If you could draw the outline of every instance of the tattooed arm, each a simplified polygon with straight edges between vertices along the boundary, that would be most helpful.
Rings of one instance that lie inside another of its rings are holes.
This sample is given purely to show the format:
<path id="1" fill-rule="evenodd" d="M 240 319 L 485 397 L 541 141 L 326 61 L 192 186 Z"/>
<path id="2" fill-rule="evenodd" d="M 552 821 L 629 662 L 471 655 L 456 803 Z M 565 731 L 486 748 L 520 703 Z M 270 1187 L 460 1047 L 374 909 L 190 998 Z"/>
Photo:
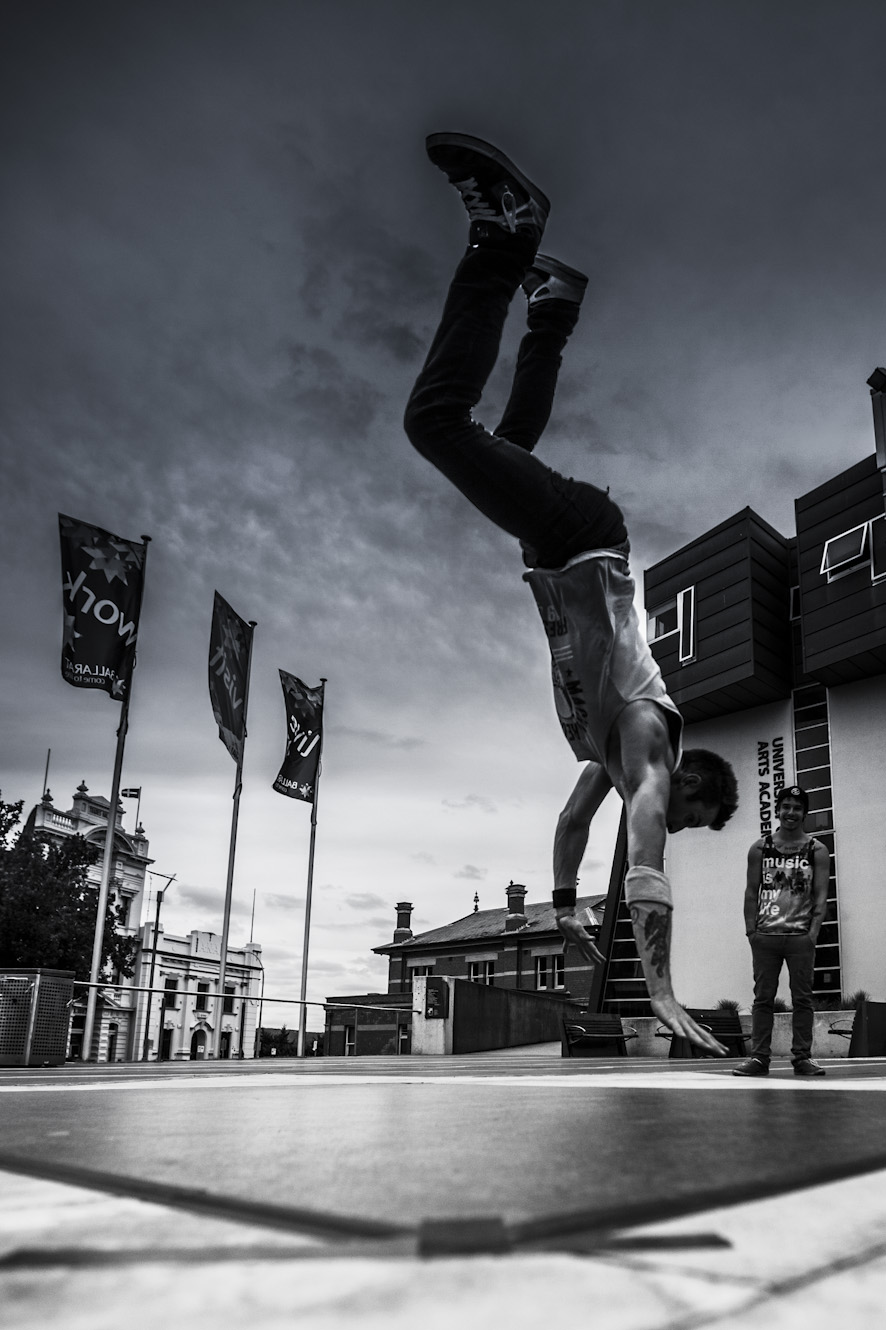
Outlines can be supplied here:
<path id="1" fill-rule="evenodd" d="M 633 931 L 654 1014 L 677 1036 L 685 1037 L 709 1054 L 722 1055 L 727 1051 L 711 1034 L 696 1023 L 677 1002 L 673 994 L 670 971 L 671 909 L 656 902 L 635 901 L 630 907 Z"/>

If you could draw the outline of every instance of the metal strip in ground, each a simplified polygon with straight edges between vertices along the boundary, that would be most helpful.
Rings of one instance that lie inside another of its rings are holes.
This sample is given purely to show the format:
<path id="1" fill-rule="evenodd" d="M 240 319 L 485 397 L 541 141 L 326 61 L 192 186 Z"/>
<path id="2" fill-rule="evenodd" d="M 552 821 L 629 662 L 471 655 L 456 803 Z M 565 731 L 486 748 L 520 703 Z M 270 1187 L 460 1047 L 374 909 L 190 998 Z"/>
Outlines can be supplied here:
<path id="1" fill-rule="evenodd" d="M 89 1169 L 74 1165 L 47 1162 L 0 1152 L 0 1170 L 140 1200 L 207 1216 L 278 1229 L 329 1240 L 401 1237 L 416 1232 L 411 1226 L 255 1201 L 212 1193 L 200 1188 L 190 1188 Z"/>
<path id="2" fill-rule="evenodd" d="M 850 1163 L 814 1166 L 802 1177 L 731 1184 L 702 1190 L 693 1194 L 650 1202 L 641 1201 L 595 1209 L 558 1214 L 513 1223 L 509 1229 L 513 1243 L 521 1245 L 543 1246 L 560 1238 L 576 1234 L 628 1229 L 775 1197 L 879 1171 L 886 1170 L 886 1149 L 866 1159 Z"/>

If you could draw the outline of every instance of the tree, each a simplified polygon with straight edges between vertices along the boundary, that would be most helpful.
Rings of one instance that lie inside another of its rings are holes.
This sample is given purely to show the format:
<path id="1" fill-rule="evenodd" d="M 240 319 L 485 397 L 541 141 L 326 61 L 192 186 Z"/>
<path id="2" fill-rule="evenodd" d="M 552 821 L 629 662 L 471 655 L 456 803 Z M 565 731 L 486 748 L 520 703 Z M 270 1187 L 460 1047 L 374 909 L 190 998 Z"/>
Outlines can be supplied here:
<path id="1" fill-rule="evenodd" d="M 98 898 L 97 888 L 88 881 L 88 869 L 97 859 L 98 849 L 78 835 L 56 841 L 26 826 L 16 833 L 24 802 L 7 803 L 0 799 L 0 965 L 74 970 L 76 979 L 89 981 Z M 122 907 L 108 899 L 104 925 L 101 973 L 110 977 L 111 973 L 133 974 L 136 940 L 117 931 L 122 923 Z"/>

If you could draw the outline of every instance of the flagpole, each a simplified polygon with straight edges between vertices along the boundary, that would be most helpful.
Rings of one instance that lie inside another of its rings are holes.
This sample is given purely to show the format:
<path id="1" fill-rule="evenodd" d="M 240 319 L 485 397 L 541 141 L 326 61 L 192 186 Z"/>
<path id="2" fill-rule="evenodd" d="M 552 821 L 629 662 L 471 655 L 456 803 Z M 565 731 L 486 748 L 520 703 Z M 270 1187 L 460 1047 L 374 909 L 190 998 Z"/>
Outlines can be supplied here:
<path id="1" fill-rule="evenodd" d="M 246 666 L 242 721 L 242 739 L 236 769 L 226 885 L 222 934 L 221 938 L 219 974 L 215 1013 L 215 1028 L 212 1034 L 212 1057 L 218 1060 L 220 1049 L 226 972 L 227 950 L 229 932 L 240 797 L 242 789 L 242 773 L 247 733 L 246 726 L 254 632 L 257 621 L 249 621 L 250 632 Z"/>
<path id="2" fill-rule="evenodd" d="M 129 708 L 133 684 L 135 661 L 134 657 L 125 695 L 122 701 L 109 803 L 108 817 L 94 936 L 89 988 L 84 1025 L 81 1060 L 85 1062 L 91 1061 L 91 1049 L 98 995 L 98 986 L 101 967 L 105 920 L 113 862 L 115 833 L 125 740 L 128 729 Z M 141 588 L 143 593 L 148 545 L 152 537 L 141 535 L 144 546 L 144 558 L 142 566 Z"/>
<path id="3" fill-rule="evenodd" d="M 306 1000 L 313 875 L 319 789 L 322 761 L 323 724 L 321 721 L 320 743 L 317 772 L 312 805 L 305 915 L 300 992 L 299 1023 L 297 1046 L 297 1057 L 304 1057 L 306 1030 Z M 321 677 L 320 683 L 323 690 L 323 710 L 321 714 L 325 718 L 325 684 L 327 680 Z"/>

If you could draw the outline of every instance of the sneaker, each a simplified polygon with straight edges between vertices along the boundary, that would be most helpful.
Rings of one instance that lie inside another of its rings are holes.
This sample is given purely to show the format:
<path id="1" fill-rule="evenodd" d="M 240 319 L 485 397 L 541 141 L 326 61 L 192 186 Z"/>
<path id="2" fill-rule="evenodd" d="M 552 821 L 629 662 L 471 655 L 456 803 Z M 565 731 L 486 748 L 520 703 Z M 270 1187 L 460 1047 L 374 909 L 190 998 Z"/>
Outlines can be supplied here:
<path id="1" fill-rule="evenodd" d="M 824 1069 L 809 1058 L 796 1061 L 793 1066 L 794 1075 L 804 1077 L 821 1077 L 827 1075 Z"/>
<path id="2" fill-rule="evenodd" d="M 751 1077 L 763 1077 L 768 1076 L 769 1072 L 769 1063 L 758 1057 L 752 1057 L 734 1067 L 732 1075 L 736 1076 Z"/>
<path id="3" fill-rule="evenodd" d="M 471 243 L 495 233 L 489 228 L 496 228 L 531 239 L 535 247 L 540 242 L 550 208 L 549 200 L 503 153 L 482 139 L 455 133 L 439 133 L 428 136 L 425 144 L 431 161 L 444 172 L 461 195 L 471 222 Z"/>
<path id="4" fill-rule="evenodd" d="M 564 300 L 579 305 L 583 299 L 588 283 L 588 278 L 580 272 L 548 256 L 537 254 L 522 283 L 522 288 L 528 298 L 528 302 L 531 307 L 552 299 Z"/>

